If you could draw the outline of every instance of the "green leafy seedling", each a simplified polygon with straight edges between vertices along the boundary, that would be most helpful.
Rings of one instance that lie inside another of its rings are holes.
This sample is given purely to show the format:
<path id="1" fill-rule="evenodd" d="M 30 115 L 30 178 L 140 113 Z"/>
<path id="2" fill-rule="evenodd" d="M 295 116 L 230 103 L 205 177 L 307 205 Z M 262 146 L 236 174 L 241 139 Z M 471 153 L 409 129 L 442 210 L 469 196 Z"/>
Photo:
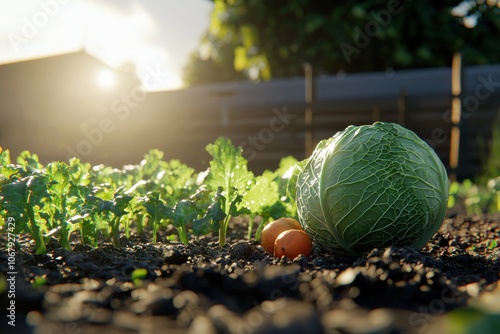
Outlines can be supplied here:
<path id="1" fill-rule="evenodd" d="M 498 244 L 497 240 L 488 240 L 486 243 L 487 248 L 490 250 L 492 250 L 498 246 Z"/>
<path id="2" fill-rule="evenodd" d="M 215 194 L 210 204 L 207 208 L 205 213 L 202 217 L 198 219 L 193 222 L 193 232 L 197 235 L 202 235 L 207 234 L 213 231 L 215 232 L 219 231 L 221 224 L 227 216 L 224 210 L 226 200 L 222 194 L 222 190 L 220 187 Z"/>
<path id="3" fill-rule="evenodd" d="M 35 241 L 36 253 L 41 254 L 47 253 L 43 236 L 43 231 L 47 230 L 45 221 L 39 215 L 40 208 L 44 206 L 44 199 L 48 198 L 47 185 L 48 180 L 47 176 L 39 172 L 33 172 L 33 174 L 24 178 L 15 180 L 2 186 L 0 193 L 0 197 L 2 200 L 2 206 L 9 216 L 15 217 L 17 232 L 28 231 Z"/>
<path id="4" fill-rule="evenodd" d="M 232 216 L 238 214 L 237 205 L 241 200 L 243 195 L 249 188 L 251 181 L 254 177 L 252 172 L 248 171 L 247 166 L 248 162 L 242 155 L 242 148 L 234 146 L 230 140 L 222 137 L 220 137 L 212 144 L 207 145 L 206 150 L 212 157 L 210 164 L 210 172 L 206 182 L 209 187 L 215 192 L 222 188 L 221 194 L 225 198 L 223 210 L 226 215 L 219 227 L 219 243 L 221 247 L 226 244 L 226 235 L 229 221 Z"/>
<path id="5" fill-rule="evenodd" d="M 187 229 L 188 231 L 188 223 L 190 223 L 197 218 L 200 212 L 199 208 L 197 207 L 195 202 L 191 200 L 181 200 L 172 208 L 168 208 L 166 212 L 166 217 L 172 220 L 172 223 L 178 232 L 179 238 L 184 244 L 188 244 Z"/>
<path id="6" fill-rule="evenodd" d="M 132 281 L 139 280 L 143 280 L 147 277 L 148 273 L 147 269 L 143 268 L 136 268 L 131 274 L 131 279 Z"/>
<path id="7" fill-rule="evenodd" d="M 279 200 L 278 185 L 275 181 L 275 174 L 270 171 L 264 171 L 263 174 L 254 178 L 250 188 L 243 197 L 242 204 L 247 210 L 249 217 L 249 223 L 247 237 L 249 240 L 252 234 L 255 216 L 258 215 L 262 216 L 264 222 L 269 219 L 270 215 L 269 209 Z"/>
<path id="8" fill-rule="evenodd" d="M 162 219 L 166 218 L 169 213 L 169 210 L 162 199 L 159 192 L 155 191 L 156 192 L 151 192 L 147 194 L 147 196 L 140 198 L 138 202 L 145 207 L 148 215 L 152 220 L 153 232 L 153 243 L 157 243 L 157 232 L 160 225 Z"/>

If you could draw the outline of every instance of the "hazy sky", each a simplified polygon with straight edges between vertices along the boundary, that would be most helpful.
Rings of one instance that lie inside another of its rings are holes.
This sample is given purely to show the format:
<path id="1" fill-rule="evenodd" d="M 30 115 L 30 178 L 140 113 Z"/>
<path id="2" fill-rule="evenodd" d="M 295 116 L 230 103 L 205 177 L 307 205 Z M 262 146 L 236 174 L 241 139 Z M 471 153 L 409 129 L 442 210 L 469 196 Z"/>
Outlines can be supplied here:
<path id="1" fill-rule="evenodd" d="M 0 0 L 0 64 L 18 60 L 84 49 L 91 55 L 112 66 L 119 66 L 131 61 L 137 65 L 139 79 L 151 67 L 166 73 L 163 83 L 144 88 L 152 90 L 180 88 L 181 82 L 181 73 L 190 53 L 197 49 L 202 36 L 208 26 L 213 3 L 207 0 L 51 0 L 26 1 Z"/>

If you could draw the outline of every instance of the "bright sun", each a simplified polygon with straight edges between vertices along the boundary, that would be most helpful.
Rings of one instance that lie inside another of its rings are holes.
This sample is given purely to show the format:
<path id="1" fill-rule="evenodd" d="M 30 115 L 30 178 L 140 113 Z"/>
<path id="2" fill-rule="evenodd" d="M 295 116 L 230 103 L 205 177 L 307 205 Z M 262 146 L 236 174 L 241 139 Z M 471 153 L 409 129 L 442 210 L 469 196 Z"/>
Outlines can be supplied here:
<path id="1" fill-rule="evenodd" d="M 97 79 L 97 80 L 100 86 L 104 88 L 109 88 L 113 86 L 114 86 L 115 82 L 116 79 L 114 74 L 111 71 L 107 70 L 103 70 L 98 74 Z"/>

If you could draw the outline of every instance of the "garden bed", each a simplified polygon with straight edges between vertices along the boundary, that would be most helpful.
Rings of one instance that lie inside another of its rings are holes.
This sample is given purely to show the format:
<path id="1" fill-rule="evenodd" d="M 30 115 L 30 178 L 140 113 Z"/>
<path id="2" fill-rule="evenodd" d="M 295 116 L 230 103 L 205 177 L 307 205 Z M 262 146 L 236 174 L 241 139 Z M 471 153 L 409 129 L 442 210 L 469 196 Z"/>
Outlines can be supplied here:
<path id="1" fill-rule="evenodd" d="M 20 247 L 16 251 L 15 327 L 10 326 L 5 316 L 0 323 L 0 333 L 162 333 L 275 333 L 411 333 L 442 332 L 448 326 L 484 326 L 498 319 L 500 312 L 500 289 L 497 284 L 500 270 L 500 215 L 479 216 L 475 217 L 457 215 L 446 218 L 441 228 L 422 250 L 395 247 L 376 249 L 358 258 L 340 254 L 324 254 L 315 245 L 309 257 L 300 256 L 294 260 L 278 259 L 265 252 L 260 244 L 247 238 L 247 221 L 237 217 L 230 222 L 227 244 L 220 248 L 217 235 L 189 236 L 189 245 L 165 239 L 176 230 L 158 231 L 158 243 L 152 245 L 150 234 L 121 239 L 121 249 L 104 242 L 97 249 L 74 242 L 71 250 L 62 249 L 55 240 L 47 245 L 47 254 L 36 255 L 33 241 L 26 235 L 19 236 Z M 2 274 L 9 272 L 6 248 L 0 245 L 0 267 Z M 11 299 L 6 288 L 1 295 L 3 314 Z"/>

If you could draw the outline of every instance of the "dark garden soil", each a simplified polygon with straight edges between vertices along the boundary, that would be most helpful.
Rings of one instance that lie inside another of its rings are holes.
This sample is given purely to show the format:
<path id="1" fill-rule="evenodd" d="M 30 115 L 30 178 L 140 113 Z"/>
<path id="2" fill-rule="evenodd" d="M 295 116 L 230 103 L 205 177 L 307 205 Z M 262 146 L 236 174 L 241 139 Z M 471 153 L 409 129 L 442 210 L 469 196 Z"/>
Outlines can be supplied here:
<path id="1" fill-rule="evenodd" d="M 34 255 L 33 244 L 28 238 L 20 237 L 22 248 L 17 250 L 15 298 L 7 297 L 8 288 L 2 287 L 0 333 L 58 333 L 73 334 L 100 333 L 298 333 L 418 333 L 441 332 L 446 324 L 448 312 L 469 305 L 500 313 L 499 263 L 500 245 L 500 215 L 479 217 L 457 215 L 446 219 L 441 229 L 421 251 L 409 247 L 376 249 L 358 259 L 340 254 L 324 254 L 315 247 L 308 258 L 300 256 L 294 260 L 278 259 L 266 253 L 256 241 L 246 239 L 246 222 L 234 219 L 230 227 L 228 245 L 218 247 L 217 236 L 191 237 L 189 246 L 174 241 L 152 245 L 148 236 L 124 239 L 120 250 L 105 243 L 96 249 L 75 244 L 73 251 L 62 250 L 55 241 L 48 245 L 48 255 Z M 0 243 L 0 271 L 5 274 L 8 270 L 4 236 Z M 6 310 L 11 300 L 15 300 L 15 328 L 9 325 Z M 141 279 L 131 280 L 132 274 L 139 275 L 138 267 L 148 271 Z M 166 240 L 167 234 L 176 234 L 173 230 L 162 233 L 160 240 Z"/>

